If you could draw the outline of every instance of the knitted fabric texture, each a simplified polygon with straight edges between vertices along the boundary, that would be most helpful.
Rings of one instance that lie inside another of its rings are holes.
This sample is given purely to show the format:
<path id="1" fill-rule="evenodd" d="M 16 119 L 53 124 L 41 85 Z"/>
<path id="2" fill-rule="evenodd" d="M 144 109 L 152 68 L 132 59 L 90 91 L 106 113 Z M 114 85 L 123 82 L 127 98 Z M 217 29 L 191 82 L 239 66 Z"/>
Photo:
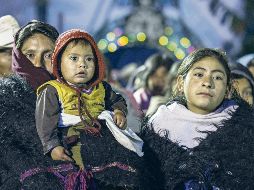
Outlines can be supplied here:
<path id="1" fill-rule="evenodd" d="M 90 85 L 90 87 L 97 85 L 100 82 L 104 79 L 105 67 L 104 63 L 103 58 L 99 50 L 95 41 L 91 35 L 85 31 L 84 31 L 77 29 L 73 29 L 65 32 L 60 35 L 56 42 L 56 45 L 52 56 L 53 72 L 54 76 L 60 81 L 64 83 L 66 82 L 61 78 L 59 71 L 58 64 L 58 56 L 61 51 L 68 43 L 69 42 L 74 39 L 84 39 L 88 41 L 92 47 L 93 51 L 94 49 L 95 55 L 93 55 L 97 58 L 97 62 L 98 76 L 92 82 Z"/>

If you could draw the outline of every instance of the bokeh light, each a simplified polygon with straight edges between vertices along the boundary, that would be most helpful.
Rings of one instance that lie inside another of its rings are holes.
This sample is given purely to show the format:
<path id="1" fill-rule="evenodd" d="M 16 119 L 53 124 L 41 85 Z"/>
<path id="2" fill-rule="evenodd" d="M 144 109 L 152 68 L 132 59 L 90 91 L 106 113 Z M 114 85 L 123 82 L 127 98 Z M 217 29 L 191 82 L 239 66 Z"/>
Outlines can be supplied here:
<path id="1" fill-rule="evenodd" d="M 136 35 L 134 34 L 129 34 L 128 36 L 129 42 L 133 43 L 134 42 L 136 41 Z"/>
<path id="2" fill-rule="evenodd" d="M 115 33 L 111 32 L 107 33 L 106 37 L 108 41 L 114 41 L 116 37 Z"/>
<path id="3" fill-rule="evenodd" d="M 174 31 L 173 32 L 173 28 L 168 26 L 168 28 L 167 26 L 164 30 L 164 33 L 168 36 L 172 35 Z"/>
<path id="4" fill-rule="evenodd" d="M 185 56 L 185 53 L 182 49 L 178 48 L 174 51 L 174 54 L 178 60 L 182 60 Z"/>
<path id="5" fill-rule="evenodd" d="M 111 52 L 115 52 L 117 49 L 117 45 L 114 43 L 112 42 L 108 44 L 108 51 Z"/>
<path id="6" fill-rule="evenodd" d="M 104 50 L 107 46 L 108 45 L 108 41 L 104 39 L 101 39 L 98 43 L 98 47 L 100 50 Z"/>
<path id="7" fill-rule="evenodd" d="M 169 42 L 167 46 L 167 48 L 171 51 L 175 51 L 177 48 L 177 44 L 174 42 Z"/>
<path id="8" fill-rule="evenodd" d="M 127 45 L 129 41 L 128 39 L 129 38 L 125 36 L 121 36 L 117 41 L 117 43 L 119 46 L 123 46 Z"/>
<path id="9" fill-rule="evenodd" d="M 185 37 L 184 37 L 180 39 L 180 44 L 185 48 L 186 48 L 190 47 L 191 43 L 189 39 Z"/>
<path id="10" fill-rule="evenodd" d="M 137 40 L 141 42 L 144 42 L 146 39 L 146 34 L 143 32 L 139 32 L 137 35 Z"/>
<path id="11" fill-rule="evenodd" d="M 123 34 L 123 30 L 122 29 L 118 27 L 119 28 L 115 28 L 113 32 L 115 33 L 116 37 L 118 37 L 122 35 Z"/>
<path id="12" fill-rule="evenodd" d="M 162 35 L 159 39 L 159 44 L 163 46 L 167 45 L 168 43 L 168 38 L 167 37 L 163 35 L 163 37 Z"/>

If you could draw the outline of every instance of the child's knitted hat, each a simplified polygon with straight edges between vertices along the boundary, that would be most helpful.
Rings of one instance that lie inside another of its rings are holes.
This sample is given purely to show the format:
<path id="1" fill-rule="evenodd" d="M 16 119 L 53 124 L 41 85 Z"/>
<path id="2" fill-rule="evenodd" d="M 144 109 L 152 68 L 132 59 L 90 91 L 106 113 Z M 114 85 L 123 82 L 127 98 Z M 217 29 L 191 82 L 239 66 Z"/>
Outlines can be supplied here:
<path id="1" fill-rule="evenodd" d="M 61 34 L 58 38 L 56 42 L 56 44 L 52 57 L 53 71 L 53 75 L 61 82 L 65 83 L 65 81 L 62 77 L 60 71 L 60 66 L 58 62 L 59 61 L 58 57 L 60 52 L 65 48 L 68 43 L 69 42 L 74 39 L 83 39 L 87 40 L 90 44 L 94 52 L 97 61 L 95 73 L 98 76 L 93 78 L 89 85 L 91 87 L 96 85 L 104 79 L 105 69 L 105 67 L 102 55 L 99 50 L 95 41 L 91 35 L 85 31 L 84 31 L 77 29 L 73 29 L 65 32 Z"/>

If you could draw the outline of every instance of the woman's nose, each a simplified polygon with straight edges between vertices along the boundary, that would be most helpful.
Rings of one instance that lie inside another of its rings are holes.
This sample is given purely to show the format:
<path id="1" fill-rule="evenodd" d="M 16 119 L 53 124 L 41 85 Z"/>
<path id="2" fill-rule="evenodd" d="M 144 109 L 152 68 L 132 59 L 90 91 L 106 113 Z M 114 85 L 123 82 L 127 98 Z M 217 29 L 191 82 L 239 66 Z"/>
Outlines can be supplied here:
<path id="1" fill-rule="evenodd" d="M 36 67 L 42 67 L 43 65 L 43 60 L 40 56 L 36 56 L 33 62 L 33 65 Z"/>
<path id="2" fill-rule="evenodd" d="M 211 77 L 205 77 L 203 82 L 202 85 L 208 87 L 208 88 L 212 88 L 213 86 L 213 82 Z"/>

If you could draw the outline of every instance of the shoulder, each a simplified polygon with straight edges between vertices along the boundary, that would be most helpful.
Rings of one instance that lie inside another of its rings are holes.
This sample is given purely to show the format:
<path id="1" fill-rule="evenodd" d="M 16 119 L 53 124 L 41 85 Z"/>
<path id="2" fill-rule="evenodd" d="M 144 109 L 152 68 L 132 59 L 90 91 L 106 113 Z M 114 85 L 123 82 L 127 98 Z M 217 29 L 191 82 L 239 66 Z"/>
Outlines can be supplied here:
<path id="1" fill-rule="evenodd" d="M 105 89 L 112 89 L 111 85 L 105 81 L 102 81 L 102 82 L 98 84 L 98 85 L 102 84 Z"/>
<path id="2" fill-rule="evenodd" d="M 36 95 L 32 88 L 31 87 L 24 79 L 17 75 L 10 75 L 12 76 L 1 78 L 0 81 L 0 103 L 1 109 L 15 109 L 17 110 L 18 108 L 23 109 L 30 106 L 34 108 L 36 100 Z"/>

